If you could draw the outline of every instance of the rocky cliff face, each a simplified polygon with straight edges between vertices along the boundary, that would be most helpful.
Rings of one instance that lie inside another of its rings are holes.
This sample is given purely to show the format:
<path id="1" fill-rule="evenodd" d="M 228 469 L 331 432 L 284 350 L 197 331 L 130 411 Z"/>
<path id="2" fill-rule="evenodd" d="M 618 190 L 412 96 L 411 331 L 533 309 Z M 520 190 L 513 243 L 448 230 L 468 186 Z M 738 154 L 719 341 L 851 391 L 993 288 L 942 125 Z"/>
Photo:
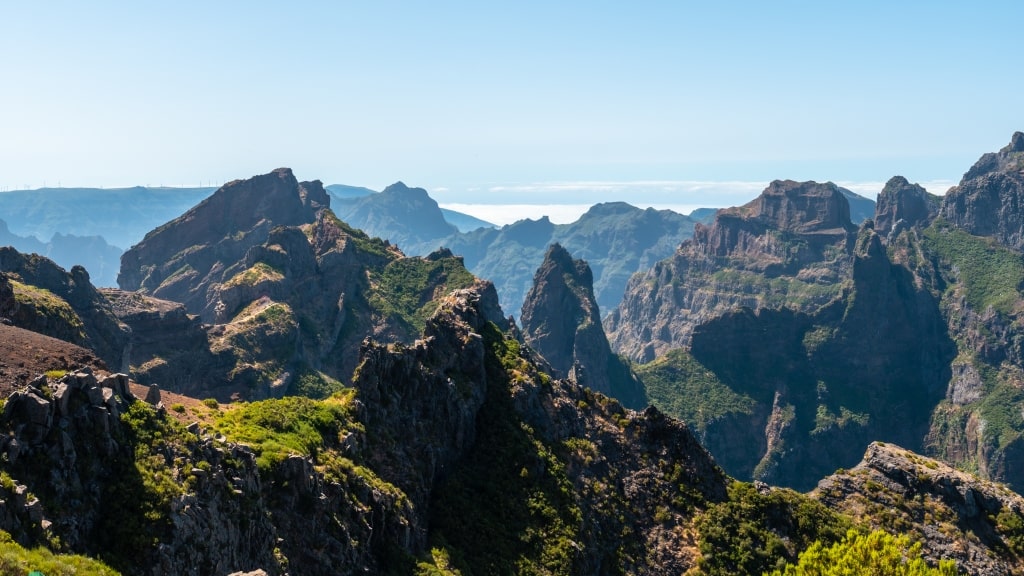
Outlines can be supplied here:
<path id="1" fill-rule="evenodd" d="M 982 576 L 1017 574 L 1024 572 L 1020 557 L 1024 529 L 1019 520 L 1024 512 L 1024 498 L 1001 485 L 986 481 L 953 468 L 943 462 L 923 457 L 892 444 L 872 443 L 859 464 L 851 469 L 839 472 L 822 480 L 811 495 L 829 506 L 892 532 L 913 535 L 913 539 L 923 543 L 926 558 L 934 562 L 943 559 L 955 560 L 961 573 Z"/>
<path id="2" fill-rule="evenodd" d="M 0 315 L 7 318 L 15 325 L 92 349 L 111 367 L 122 368 L 127 366 L 130 329 L 116 318 L 108 303 L 92 284 L 88 272 L 78 265 L 67 272 L 48 259 L 37 255 L 24 255 L 9 247 L 0 247 L 0 274 L 6 278 L 4 282 L 13 295 L 13 300 L 9 298 Z"/>
<path id="3" fill-rule="evenodd" d="M 683 243 L 674 255 L 631 279 L 622 303 L 608 316 L 606 326 L 613 349 L 636 361 L 647 362 L 671 349 L 688 346 L 695 326 L 737 306 L 755 309 L 786 304 L 802 311 L 813 312 L 839 296 L 849 275 L 856 229 L 849 220 L 849 208 L 839 188 L 830 183 L 775 181 L 758 198 L 744 206 L 719 211 L 712 227 L 696 226 L 692 240 Z"/>
<path id="4" fill-rule="evenodd" d="M 946 220 L 976 236 L 992 236 L 1004 245 L 1019 251 L 1024 249 L 1024 133 L 1016 132 L 1008 145 L 996 153 L 987 153 L 965 174 L 960 183 L 945 195 L 940 213 Z"/>
<path id="5" fill-rule="evenodd" d="M 352 228 L 335 217 L 318 182 L 298 183 L 288 169 L 230 184 L 181 217 L 155 231 L 123 258 L 123 278 L 137 278 L 142 295 L 173 299 L 205 323 L 206 338 L 188 334 L 197 355 L 141 354 L 133 365 L 142 380 L 165 379 L 161 384 L 182 382 L 181 391 L 220 398 L 263 398 L 291 393 L 324 395 L 351 379 L 357 363 L 360 344 L 367 335 L 382 341 L 413 342 L 440 296 L 453 289 L 470 286 L 476 280 L 450 252 L 439 252 L 425 258 L 407 258 L 396 248 Z M 128 307 L 126 320 L 145 322 Z"/>
<path id="6" fill-rule="evenodd" d="M 534 278 L 534 285 L 526 297 L 521 316 L 522 331 L 525 342 L 539 352 L 550 364 L 553 376 L 571 379 L 594 390 L 618 399 L 626 406 L 639 409 L 647 405 L 642 386 L 631 372 L 628 366 L 612 353 L 602 328 L 599 310 L 592 289 L 593 276 L 587 262 L 574 259 L 560 244 L 552 244 Z"/>
<path id="7" fill-rule="evenodd" d="M 545 566 L 558 572 L 605 573 L 610 565 L 637 574 L 692 569 L 699 555 L 694 544 L 678 540 L 700 506 L 726 498 L 725 477 L 685 427 L 652 410 L 637 415 L 568 381 L 552 381 L 518 353 L 518 344 L 499 333 L 490 297 L 477 290 L 464 290 L 443 299 L 420 340 L 412 346 L 366 344 L 352 394 L 322 401 L 285 400 L 213 408 L 184 408 L 201 421 L 186 428 L 169 418 L 180 408 L 152 407 L 134 398 L 126 376 L 79 371 L 54 380 L 41 377 L 9 398 L 0 423 L 7 432 L 2 443 L 5 502 L 0 527 L 26 546 L 43 544 L 100 557 L 128 574 L 215 573 L 260 569 L 272 574 L 308 574 L 410 572 L 418 561 L 443 567 L 450 554 L 466 571 L 487 572 L 489 554 L 498 553 L 504 566 Z M 231 441 L 249 429 L 282 435 L 315 431 L 317 442 L 288 457 L 252 435 L 245 446 Z M 511 489 L 491 498 L 485 485 L 504 485 Z M 504 518 L 498 533 L 487 532 L 496 518 Z M 527 495 L 548 507 L 529 507 Z M 507 524 L 523 521 L 538 531 Z"/>
<path id="8" fill-rule="evenodd" d="M 895 176 L 888 181 L 878 197 L 874 219 L 874 228 L 880 235 L 896 237 L 900 232 L 911 227 L 923 228 L 928 226 L 938 213 L 942 198 L 928 193 L 924 188 L 916 184 L 911 184 L 901 176 Z"/>
<path id="9" fill-rule="evenodd" d="M 202 311 L 206 304 L 206 289 L 229 278 L 224 271 L 243 258 L 249 249 L 266 241 L 274 226 L 298 226 L 312 223 L 320 209 L 329 207 L 329 198 L 319 181 L 299 183 L 289 168 L 282 168 L 268 174 L 228 183 L 183 215 L 151 232 L 139 243 L 124 253 L 118 283 L 123 290 L 140 290 L 154 296 L 184 303 L 193 312 Z"/>

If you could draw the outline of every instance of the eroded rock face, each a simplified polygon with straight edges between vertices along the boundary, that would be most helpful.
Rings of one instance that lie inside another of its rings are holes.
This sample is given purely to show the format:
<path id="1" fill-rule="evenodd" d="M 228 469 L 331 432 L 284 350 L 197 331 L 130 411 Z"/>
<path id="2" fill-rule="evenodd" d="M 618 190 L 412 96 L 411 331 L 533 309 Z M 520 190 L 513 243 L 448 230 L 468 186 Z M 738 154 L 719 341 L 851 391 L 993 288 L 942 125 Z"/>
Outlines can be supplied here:
<path id="1" fill-rule="evenodd" d="M 948 191 L 944 197 L 940 213 L 945 219 L 975 235 L 995 237 L 1000 243 L 1017 250 L 1024 250 L 1024 132 L 1015 132 L 1010 143 L 998 152 L 984 154 L 964 176 L 958 185 Z"/>
<path id="2" fill-rule="evenodd" d="M 0 488 L 6 506 L 0 508 L 0 527 L 29 547 L 58 536 L 66 550 L 107 557 L 129 574 L 243 573 L 261 570 L 269 574 L 383 573 L 427 553 L 428 531 L 445 525 L 445 510 L 432 509 L 452 487 L 448 483 L 500 447 L 515 446 L 527 458 L 506 463 L 534 478 L 529 486 L 541 487 L 552 474 L 576 496 L 553 504 L 574 510 L 578 542 L 569 560 L 573 573 L 603 573 L 611 561 L 623 572 L 642 574 L 682 573 L 696 566 L 696 544 L 678 539 L 701 505 L 726 499 L 726 477 L 686 427 L 651 408 L 639 415 L 568 380 L 551 381 L 505 340 L 489 311 L 494 308 L 494 288 L 484 284 L 446 296 L 428 322 L 423 339 L 410 346 L 365 343 L 352 412 L 359 423 L 324 441 L 348 462 L 341 477 L 327 475 L 307 456 L 293 455 L 261 469 L 253 449 L 226 441 L 195 423 L 184 431 L 165 425 L 169 413 L 144 406 L 132 397 L 126 376 L 74 371 L 56 382 L 43 378 L 9 398 L 0 425 L 3 451 L 15 489 Z M 469 545 L 453 532 L 448 545 Z M 629 553 L 610 559 L 606 550 L 624 550 Z M 526 501 L 515 499 L 508 505 L 526 508 Z M 476 494 L 481 507 L 490 500 Z"/>
<path id="3" fill-rule="evenodd" d="M 290 169 L 282 168 L 267 174 L 226 184 L 211 196 L 181 216 L 149 233 L 143 240 L 124 254 L 118 281 L 121 288 L 130 291 L 141 290 L 152 296 L 184 303 L 191 313 L 200 313 L 207 305 L 207 288 L 231 277 L 224 277 L 224 270 L 243 258 L 249 249 L 266 241 L 275 226 L 296 226 L 312 223 L 320 209 L 329 207 L 330 199 L 319 181 L 299 183 Z"/>
<path id="4" fill-rule="evenodd" d="M 605 326 L 613 349 L 637 362 L 647 362 L 673 348 L 688 346 L 696 326 L 736 307 L 761 308 L 788 305 L 810 313 L 838 298 L 849 275 L 856 229 L 850 221 L 847 200 L 839 188 L 831 183 L 775 181 L 755 200 L 743 206 L 719 211 L 712 227 L 697 225 L 692 240 L 683 243 L 672 257 L 657 263 L 651 270 L 632 276 L 622 303 L 607 317 Z"/>
<path id="5" fill-rule="evenodd" d="M 7 278 L 6 283 L 14 297 L 14 302 L 7 298 L 7 305 L 0 304 L 8 314 L 0 313 L 0 317 L 7 317 L 14 325 L 94 350 L 111 368 L 127 369 L 127 349 L 131 330 L 116 318 L 109 304 L 92 284 L 87 271 L 78 265 L 67 272 L 45 257 L 33 254 L 25 255 L 9 247 L 0 247 L 0 270 Z"/>
<path id="6" fill-rule="evenodd" d="M 895 176 L 888 181 L 878 197 L 874 221 L 875 231 L 884 236 L 893 236 L 910 227 L 926 227 L 937 215 L 942 198 L 928 193 L 921 185 L 909 183 L 903 176 Z"/>
<path id="7" fill-rule="evenodd" d="M 1015 552 L 1008 548 L 1009 518 L 1020 518 L 1024 511 L 1024 498 L 1001 485 L 986 481 L 957 470 L 940 461 L 920 456 L 893 444 L 873 443 L 868 448 L 861 462 L 851 470 L 839 472 L 822 480 L 811 495 L 832 508 L 852 514 L 856 518 L 870 520 L 871 524 L 896 533 L 911 533 L 913 539 L 923 542 L 925 558 L 932 562 L 951 558 L 964 573 L 980 576 L 993 576 L 1020 573 L 1021 567 Z"/>
<path id="8" fill-rule="evenodd" d="M 627 406 L 638 409 L 647 405 L 642 386 L 624 363 L 612 353 L 601 325 L 600 313 L 593 294 L 593 276 L 587 262 L 575 259 L 558 243 L 551 246 L 535 276 L 533 285 L 524 302 L 521 318 L 523 336 L 527 344 L 534 348 L 550 363 L 554 377 L 568 377 L 594 390 L 618 399 Z"/>

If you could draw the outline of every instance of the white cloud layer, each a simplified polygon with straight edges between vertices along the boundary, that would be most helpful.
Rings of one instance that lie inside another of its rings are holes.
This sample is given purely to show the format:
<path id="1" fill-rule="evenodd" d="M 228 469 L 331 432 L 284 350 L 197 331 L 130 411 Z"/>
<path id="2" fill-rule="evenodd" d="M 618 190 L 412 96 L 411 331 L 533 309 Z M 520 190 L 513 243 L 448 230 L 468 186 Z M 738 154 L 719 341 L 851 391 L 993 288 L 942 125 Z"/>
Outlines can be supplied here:
<path id="1" fill-rule="evenodd" d="M 497 185 L 471 188 L 461 191 L 448 188 L 436 188 L 429 191 L 443 208 L 468 214 L 500 226 L 528 218 L 536 220 L 546 215 L 553 223 L 569 223 L 575 221 L 593 205 L 602 202 L 622 201 L 641 208 L 669 209 L 682 214 L 689 214 L 695 209 L 705 207 L 720 208 L 745 204 L 759 195 L 769 182 L 751 181 L 638 181 L 622 182 L 600 181 L 579 181 Z M 874 200 L 886 182 L 864 182 L 840 181 L 835 184 Z M 955 182 L 948 180 L 918 182 L 931 194 L 943 195 Z"/>

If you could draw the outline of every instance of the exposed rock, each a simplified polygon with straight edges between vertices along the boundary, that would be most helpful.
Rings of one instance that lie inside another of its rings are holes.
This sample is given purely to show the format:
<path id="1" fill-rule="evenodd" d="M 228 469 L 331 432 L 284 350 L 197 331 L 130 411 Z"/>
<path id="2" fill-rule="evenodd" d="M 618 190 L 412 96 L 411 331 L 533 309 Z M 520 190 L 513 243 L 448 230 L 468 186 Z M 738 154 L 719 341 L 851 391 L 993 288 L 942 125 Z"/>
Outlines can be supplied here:
<path id="1" fill-rule="evenodd" d="M 908 227 L 926 227 L 937 215 L 942 198 L 928 193 L 924 188 L 917 184 L 911 184 L 901 176 L 895 176 L 888 181 L 878 197 L 874 219 L 875 230 L 884 237 L 897 234 Z"/>
<path id="2" fill-rule="evenodd" d="M 451 237 L 443 243 L 455 253 L 464 256 L 467 267 L 478 277 L 492 280 L 498 289 L 503 307 L 507 310 L 519 311 L 531 286 L 534 273 L 541 264 L 548 246 L 553 243 L 559 243 L 575 256 L 586 260 L 592 269 L 596 302 L 603 311 L 611 310 L 619 303 L 631 274 L 647 269 L 655 262 L 672 254 L 679 244 L 692 236 L 694 220 L 669 210 L 641 209 L 622 202 L 595 204 L 575 222 L 567 224 L 553 224 L 546 216 L 536 220 L 526 219 L 497 229 L 487 228 Z"/>
<path id="3" fill-rule="evenodd" d="M 566 250 L 556 243 L 549 248 L 542 263 L 535 276 L 533 287 L 527 295 L 521 315 L 523 336 L 526 343 L 538 351 L 550 364 L 554 376 L 563 378 L 568 377 L 587 387 L 620 400 L 625 405 L 632 408 L 641 408 L 647 405 L 642 386 L 623 361 L 612 353 L 602 328 L 599 310 L 592 289 L 593 277 L 589 266 L 584 260 L 574 260 Z"/>
<path id="4" fill-rule="evenodd" d="M 37 255 L 24 255 L 9 247 L 0 247 L 0 272 L 5 273 L 8 285 L 13 289 L 15 305 L 6 305 L 10 319 L 14 325 L 92 349 L 110 366 L 118 369 L 127 368 L 126 355 L 131 330 L 116 318 L 109 304 L 91 283 L 88 272 L 80 266 L 73 267 L 70 272 L 66 272 L 48 259 Z"/>
<path id="5" fill-rule="evenodd" d="M 203 310 L 207 302 L 206 290 L 212 284 L 226 281 L 224 270 L 242 259 L 250 248 L 266 241 L 274 226 L 295 226 L 312 223 L 320 209 L 329 207 L 330 200 L 319 181 L 298 183 L 290 169 L 282 168 L 268 174 L 230 182 L 183 215 L 153 231 L 123 255 L 119 284 L 125 290 L 141 290 L 150 295 L 183 303 L 193 314 Z"/>
<path id="6" fill-rule="evenodd" d="M 811 313 L 840 296 L 843 281 L 849 276 L 856 229 L 849 219 L 849 206 L 840 188 L 831 183 L 773 181 L 757 199 L 743 206 L 719 211 L 711 228 L 697 224 L 692 240 L 683 243 L 672 257 L 657 263 L 651 270 L 632 276 L 621 304 L 607 317 L 605 325 L 613 349 L 635 361 L 647 362 L 671 349 L 688 346 L 695 326 L 740 305 L 754 309 L 786 304 Z"/>
<path id="7" fill-rule="evenodd" d="M 1024 498 L 1001 485 L 981 480 L 976 477 L 954 469 L 943 462 L 923 457 L 891 444 L 873 443 L 868 448 L 861 463 L 849 470 L 839 472 L 822 480 L 811 495 L 833 508 L 849 513 L 870 524 L 896 533 L 909 533 L 924 544 L 925 558 L 932 562 L 942 559 L 954 559 L 961 573 L 982 576 L 991 576 L 1023 573 L 1019 558 L 1019 533 L 1010 527 L 1024 515 Z"/>
<path id="8" fill-rule="evenodd" d="M 1019 251 L 1024 249 L 1024 133 L 1016 131 L 1009 144 L 996 153 L 985 153 L 963 177 L 958 185 L 949 190 L 944 197 L 940 213 L 945 219 L 977 236 L 992 236 L 1005 245 Z"/>

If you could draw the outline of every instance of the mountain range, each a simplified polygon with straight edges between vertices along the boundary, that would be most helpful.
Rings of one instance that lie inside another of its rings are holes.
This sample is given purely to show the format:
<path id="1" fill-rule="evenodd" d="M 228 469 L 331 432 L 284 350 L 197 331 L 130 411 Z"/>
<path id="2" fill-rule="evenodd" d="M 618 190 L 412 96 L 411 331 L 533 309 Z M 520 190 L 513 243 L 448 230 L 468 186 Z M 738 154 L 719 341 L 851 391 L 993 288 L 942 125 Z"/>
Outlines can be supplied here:
<path id="1" fill-rule="evenodd" d="M 6 397 L 0 420 L 0 529 L 11 537 L 0 545 L 11 558 L 44 558 L 59 570 L 95 573 L 335 574 L 774 574 L 832 553 L 856 559 L 860 573 L 876 573 L 869 561 L 913 563 L 919 573 L 988 575 L 1024 573 L 1024 498 L 1018 495 L 1022 417 L 1020 332 L 1024 277 L 1019 200 L 1024 190 L 1024 134 L 1017 133 L 1002 151 L 984 155 L 942 199 L 898 176 L 888 181 L 870 220 L 855 224 L 846 191 L 831 183 L 776 181 L 745 206 L 718 210 L 707 225 L 691 221 L 692 235 L 630 277 L 622 298 L 602 320 L 597 267 L 559 242 L 547 243 L 530 275 L 518 322 L 508 319 L 494 283 L 471 273 L 470 256 L 448 247 L 409 257 L 400 244 L 363 233 L 333 211 L 335 197 L 318 181 L 299 181 L 288 168 L 232 182 L 148 233 L 122 257 L 118 289 L 97 290 L 82 266 L 66 271 L 45 257 L 0 248 L 0 389 Z M 590 225 L 570 237 L 651 247 L 666 237 L 654 224 L 677 216 L 615 203 L 592 207 Z M 529 247 L 554 237 L 550 221 L 526 221 L 488 232 Z M 395 197 L 426 197 L 397 184 Z"/>

